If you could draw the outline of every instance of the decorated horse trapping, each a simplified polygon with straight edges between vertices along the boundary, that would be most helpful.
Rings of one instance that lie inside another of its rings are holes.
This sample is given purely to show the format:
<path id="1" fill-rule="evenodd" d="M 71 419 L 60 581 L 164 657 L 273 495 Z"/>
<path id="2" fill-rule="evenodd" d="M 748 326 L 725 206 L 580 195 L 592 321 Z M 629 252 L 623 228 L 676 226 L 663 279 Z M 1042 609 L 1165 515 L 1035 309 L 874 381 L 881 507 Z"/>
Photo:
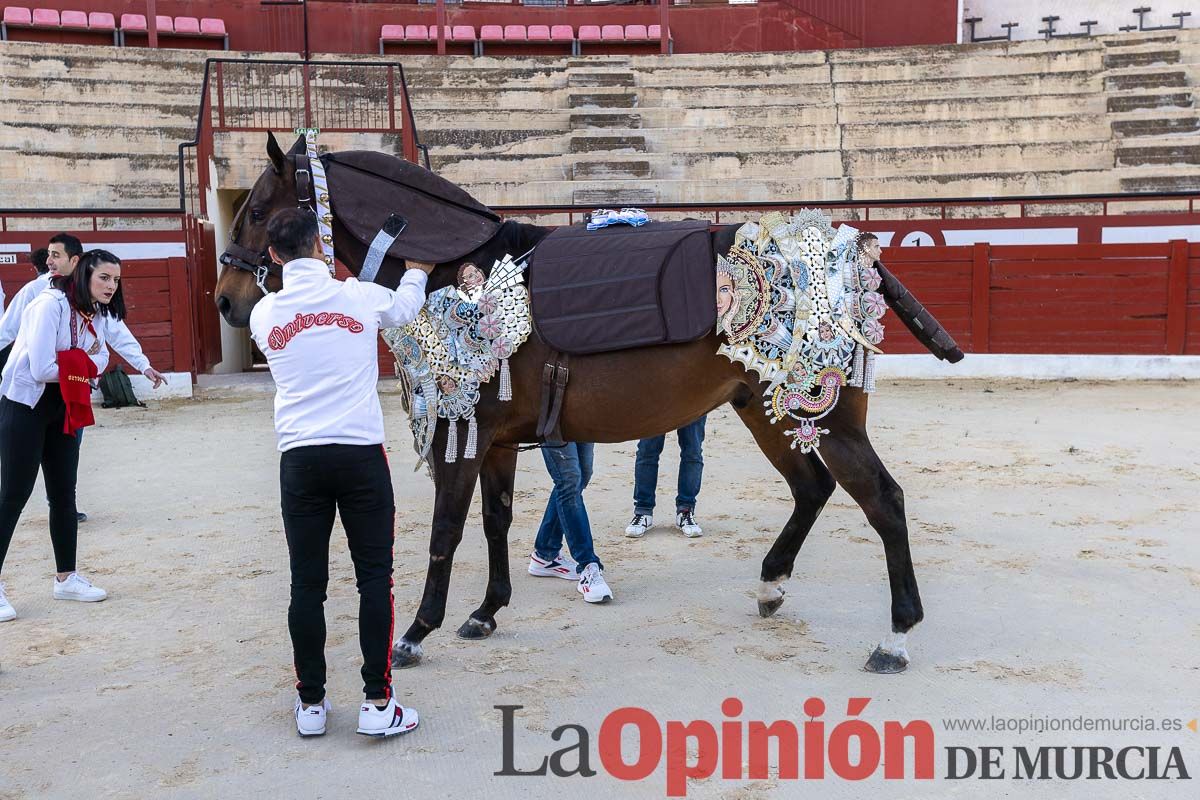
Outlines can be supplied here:
<path id="1" fill-rule="evenodd" d="M 387 329 L 381 333 L 396 358 L 406 406 L 409 413 L 415 448 L 422 461 L 428 456 L 438 418 L 446 420 L 450 426 L 444 460 L 451 464 L 458 458 L 458 422 L 465 419 L 469 425 L 462 457 L 476 459 L 478 435 L 474 409 L 480 398 L 480 386 L 499 376 L 498 398 L 504 402 L 512 399 L 511 375 L 508 360 L 531 333 L 528 292 L 523 284 L 524 261 L 517 263 L 507 256 L 496 262 L 487 278 L 475 263 L 465 263 L 458 269 L 458 286 L 448 286 L 431 293 L 416 320 L 406 327 Z"/>
<path id="2" fill-rule="evenodd" d="M 768 385 L 764 405 L 773 424 L 790 418 L 799 424 L 784 433 L 793 438 L 792 445 L 807 453 L 820 445 L 820 435 L 830 432 L 816 423 L 832 411 L 844 385 L 874 391 L 875 360 L 884 332 L 880 319 L 888 307 L 879 292 L 881 276 L 859 247 L 860 232 L 845 223 L 834 232 L 829 216 L 807 209 L 791 217 L 773 211 L 738 229 L 732 249 L 717 260 L 717 324 L 726 341 L 717 352 L 753 371 Z"/>

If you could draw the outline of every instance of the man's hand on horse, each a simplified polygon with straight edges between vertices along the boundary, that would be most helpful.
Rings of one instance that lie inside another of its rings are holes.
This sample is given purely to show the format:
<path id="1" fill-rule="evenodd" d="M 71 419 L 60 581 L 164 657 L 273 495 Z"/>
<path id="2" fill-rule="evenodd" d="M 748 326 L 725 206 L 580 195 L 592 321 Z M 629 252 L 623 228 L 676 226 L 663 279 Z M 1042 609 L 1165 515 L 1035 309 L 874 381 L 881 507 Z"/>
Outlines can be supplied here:
<path id="1" fill-rule="evenodd" d="M 152 382 L 153 388 L 157 389 L 160 385 L 168 383 L 167 378 L 152 367 L 146 369 L 143 374 L 148 379 Z"/>
<path id="2" fill-rule="evenodd" d="M 408 269 L 416 269 L 425 272 L 428 276 L 437 265 L 412 260 L 406 260 L 405 264 Z"/>

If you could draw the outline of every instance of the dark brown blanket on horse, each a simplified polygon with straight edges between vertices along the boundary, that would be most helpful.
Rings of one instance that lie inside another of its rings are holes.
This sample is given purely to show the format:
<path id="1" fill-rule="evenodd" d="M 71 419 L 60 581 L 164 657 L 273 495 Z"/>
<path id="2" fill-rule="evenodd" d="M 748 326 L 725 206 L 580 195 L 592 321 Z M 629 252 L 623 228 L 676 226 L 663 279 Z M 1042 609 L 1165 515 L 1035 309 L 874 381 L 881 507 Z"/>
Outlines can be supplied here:
<path id="1" fill-rule="evenodd" d="M 532 255 L 529 271 L 533 321 L 539 335 L 552 349 L 571 354 L 588 354 L 644 346 L 692 341 L 706 335 L 715 325 L 715 259 L 706 221 L 653 222 L 637 228 L 617 226 L 589 232 L 584 225 L 559 228 L 540 242 Z"/>
<path id="2" fill-rule="evenodd" d="M 366 151 L 350 151 L 326 154 L 322 158 L 329 186 L 338 256 L 342 261 L 365 265 L 363 278 L 394 288 L 404 272 L 404 258 L 433 263 L 452 262 L 481 247 L 496 235 L 502 221 L 497 215 L 458 186 L 414 164 L 386 154 Z M 376 270 L 367 271 L 373 241 L 378 247 Z"/>

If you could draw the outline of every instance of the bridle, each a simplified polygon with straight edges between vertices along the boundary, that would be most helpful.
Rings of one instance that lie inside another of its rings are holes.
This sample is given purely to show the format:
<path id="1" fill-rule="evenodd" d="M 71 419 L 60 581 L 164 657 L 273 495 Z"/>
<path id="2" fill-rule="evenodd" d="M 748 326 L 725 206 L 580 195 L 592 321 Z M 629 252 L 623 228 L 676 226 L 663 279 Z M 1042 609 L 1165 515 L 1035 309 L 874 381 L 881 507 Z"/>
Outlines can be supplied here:
<path id="1" fill-rule="evenodd" d="M 219 263 L 232 268 L 251 273 L 254 277 L 256 284 L 264 296 L 270 293 L 266 286 L 267 278 L 272 275 L 282 278 L 282 266 L 271 260 L 266 249 L 256 252 L 238 244 L 242 228 L 249 204 L 249 196 L 231 226 L 229 243 L 219 259 Z M 308 154 L 296 154 L 295 159 L 295 193 L 298 207 L 315 210 L 312 188 L 311 166 Z"/>

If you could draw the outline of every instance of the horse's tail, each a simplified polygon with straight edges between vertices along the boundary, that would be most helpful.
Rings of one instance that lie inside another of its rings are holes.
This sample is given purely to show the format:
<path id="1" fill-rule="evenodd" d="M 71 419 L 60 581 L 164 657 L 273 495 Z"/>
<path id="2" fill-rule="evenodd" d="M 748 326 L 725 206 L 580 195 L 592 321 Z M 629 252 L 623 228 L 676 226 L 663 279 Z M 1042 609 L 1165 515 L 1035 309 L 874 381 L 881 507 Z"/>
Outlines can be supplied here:
<path id="1" fill-rule="evenodd" d="M 919 342 L 940 360 L 956 363 L 965 356 L 953 338 L 937 320 L 879 260 L 874 264 L 882 279 L 881 291 L 889 306 Z"/>

